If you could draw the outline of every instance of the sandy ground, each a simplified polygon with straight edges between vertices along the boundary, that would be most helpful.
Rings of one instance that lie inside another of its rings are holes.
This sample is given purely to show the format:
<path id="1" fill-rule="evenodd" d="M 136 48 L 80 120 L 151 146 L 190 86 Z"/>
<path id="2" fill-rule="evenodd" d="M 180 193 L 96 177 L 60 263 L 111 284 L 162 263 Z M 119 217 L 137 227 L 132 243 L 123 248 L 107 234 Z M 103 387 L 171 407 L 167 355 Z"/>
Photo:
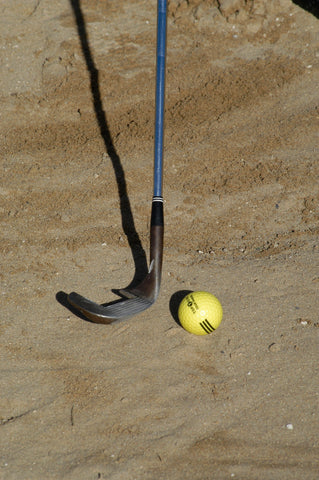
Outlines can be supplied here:
<path id="1" fill-rule="evenodd" d="M 282 0 L 228 1 L 173 0 L 169 3 L 164 192 L 166 225 L 162 290 L 155 306 L 134 318 L 107 326 L 88 323 L 63 306 L 64 294 L 74 290 L 100 303 L 115 299 L 112 289 L 124 287 L 135 277 L 144 276 L 148 254 L 153 152 L 156 2 L 143 0 L 4 0 L 0 1 L 1 241 L 1 296 L 0 479 L 30 479 L 265 480 L 316 480 L 319 472 L 318 412 L 319 278 L 319 175 L 318 152 L 319 15 L 314 2 Z M 184 291 L 209 290 L 221 300 L 224 308 L 224 321 L 214 334 L 200 337 L 187 333 L 176 323 L 176 308 Z"/>

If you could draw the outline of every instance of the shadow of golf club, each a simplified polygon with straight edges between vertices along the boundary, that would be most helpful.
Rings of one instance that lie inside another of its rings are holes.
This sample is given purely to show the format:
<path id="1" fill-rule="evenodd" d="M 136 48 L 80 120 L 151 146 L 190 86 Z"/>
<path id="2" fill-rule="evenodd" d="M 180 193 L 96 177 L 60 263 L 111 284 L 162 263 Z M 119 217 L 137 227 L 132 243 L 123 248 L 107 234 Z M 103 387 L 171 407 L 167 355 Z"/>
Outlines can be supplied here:
<path id="1" fill-rule="evenodd" d="M 129 245 L 131 249 L 134 262 L 135 270 L 134 276 L 128 287 L 135 286 L 146 274 L 148 270 L 146 255 L 135 227 L 134 220 L 128 195 L 124 171 L 120 159 L 113 142 L 102 101 L 99 82 L 99 72 L 96 67 L 90 46 L 85 21 L 79 0 L 70 0 L 76 22 L 79 37 L 83 54 L 90 77 L 90 86 L 96 119 L 99 127 L 101 136 L 104 142 L 107 154 L 111 160 L 117 184 L 120 203 L 120 208 L 123 230 L 128 240 Z M 114 288 L 113 292 L 118 292 Z"/>
<path id="2" fill-rule="evenodd" d="M 319 18 L 319 4 L 318 0 L 293 0 L 293 3 L 297 5 L 315 16 L 315 17 Z"/>
<path id="3" fill-rule="evenodd" d="M 66 293 L 62 291 L 58 291 L 56 295 L 56 299 L 58 303 L 67 309 L 74 315 L 88 322 L 90 321 L 80 312 L 71 305 L 68 301 L 67 297 L 67 293 Z"/>

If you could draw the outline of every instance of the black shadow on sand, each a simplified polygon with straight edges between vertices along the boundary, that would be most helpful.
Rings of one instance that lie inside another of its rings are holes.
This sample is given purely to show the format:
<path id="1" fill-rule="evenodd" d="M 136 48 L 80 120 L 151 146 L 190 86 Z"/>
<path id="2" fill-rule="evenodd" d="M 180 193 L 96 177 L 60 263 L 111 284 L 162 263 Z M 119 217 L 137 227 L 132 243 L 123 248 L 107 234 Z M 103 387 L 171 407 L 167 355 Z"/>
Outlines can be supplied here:
<path id="1" fill-rule="evenodd" d="M 319 18 L 319 0 L 293 0 L 293 3 L 297 5 L 315 16 L 315 17 Z"/>
<path id="2" fill-rule="evenodd" d="M 133 286 L 140 280 L 146 276 L 148 270 L 147 265 L 147 258 L 140 239 L 135 227 L 133 215 L 128 195 L 125 174 L 121 161 L 115 147 L 108 125 L 106 113 L 102 101 L 99 80 L 99 71 L 96 67 L 90 46 L 84 16 L 81 7 L 81 0 L 69 0 L 73 10 L 83 54 L 90 77 L 90 86 L 96 119 L 99 127 L 101 136 L 104 142 L 106 151 L 111 161 L 117 183 L 123 231 L 127 237 L 132 253 L 135 266 L 135 270 L 134 277 L 128 286 Z"/>
<path id="3" fill-rule="evenodd" d="M 169 305 L 170 311 L 171 314 L 177 324 L 180 325 L 180 323 L 178 317 L 178 309 L 181 302 L 184 297 L 189 294 L 193 292 L 192 290 L 182 290 L 175 292 L 171 297 Z"/>

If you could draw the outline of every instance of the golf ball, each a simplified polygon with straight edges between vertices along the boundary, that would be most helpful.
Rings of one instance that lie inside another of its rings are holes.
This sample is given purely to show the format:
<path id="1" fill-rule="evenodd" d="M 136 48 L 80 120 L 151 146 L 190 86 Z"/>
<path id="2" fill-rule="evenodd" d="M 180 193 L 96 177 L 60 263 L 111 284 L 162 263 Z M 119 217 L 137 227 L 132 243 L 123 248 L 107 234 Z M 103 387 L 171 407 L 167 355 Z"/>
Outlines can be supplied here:
<path id="1" fill-rule="evenodd" d="M 222 306 L 219 300 L 213 295 L 207 292 L 201 291 L 196 291 L 186 295 L 180 303 L 178 311 L 178 316 L 180 323 L 184 329 L 191 333 L 198 335 L 204 335 L 212 333 L 218 327 L 221 322 L 223 314 Z"/>

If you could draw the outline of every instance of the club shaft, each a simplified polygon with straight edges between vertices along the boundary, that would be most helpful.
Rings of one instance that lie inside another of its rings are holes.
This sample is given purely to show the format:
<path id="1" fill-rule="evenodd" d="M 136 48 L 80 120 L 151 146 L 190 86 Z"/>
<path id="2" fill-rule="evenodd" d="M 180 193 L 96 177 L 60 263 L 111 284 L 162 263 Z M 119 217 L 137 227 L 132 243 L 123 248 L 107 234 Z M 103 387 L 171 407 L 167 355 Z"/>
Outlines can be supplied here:
<path id="1" fill-rule="evenodd" d="M 163 160 L 164 127 L 164 114 L 165 92 L 165 75 L 166 53 L 166 36 L 167 14 L 167 0 L 158 0 L 157 7 L 157 45 L 156 68 L 156 91 L 155 136 L 154 169 L 154 196 L 162 197 L 162 182 Z"/>

